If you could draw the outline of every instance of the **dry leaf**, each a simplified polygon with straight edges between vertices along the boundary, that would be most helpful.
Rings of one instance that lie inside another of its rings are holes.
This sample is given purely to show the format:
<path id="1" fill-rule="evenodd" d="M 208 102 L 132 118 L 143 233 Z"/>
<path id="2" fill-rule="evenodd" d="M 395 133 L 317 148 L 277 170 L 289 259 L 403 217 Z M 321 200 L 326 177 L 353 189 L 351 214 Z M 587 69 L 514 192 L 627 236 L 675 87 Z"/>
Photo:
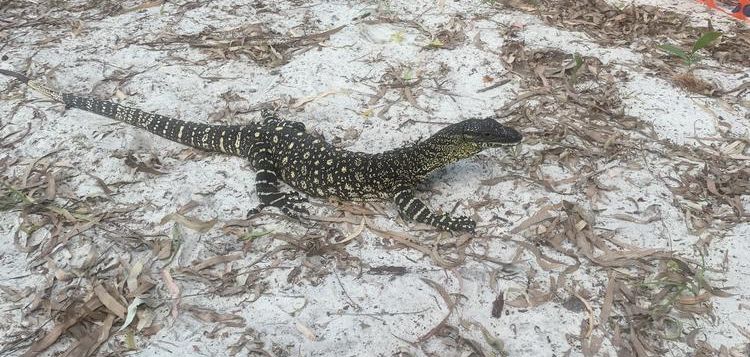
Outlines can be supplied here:
<path id="1" fill-rule="evenodd" d="M 202 221 L 198 219 L 194 218 L 189 218 L 181 214 L 177 213 L 173 213 L 167 215 L 161 219 L 160 224 L 164 224 L 170 221 L 173 221 L 182 225 L 188 228 L 199 232 L 204 233 L 208 231 L 217 223 L 217 219 L 213 219 L 208 221 Z"/>
<path id="2" fill-rule="evenodd" d="M 310 341 L 317 341 L 317 337 L 315 333 L 312 329 L 298 321 L 297 322 L 296 320 L 295 325 L 298 331 L 306 338 Z"/>
<path id="3" fill-rule="evenodd" d="M 172 318 L 177 318 L 178 313 L 178 309 L 180 305 L 181 300 L 180 289 L 175 283 L 168 269 L 164 269 L 162 272 L 162 276 L 172 299 L 173 303 L 171 311 Z"/>
<path id="4" fill-rule="evenodd" d="M 82 306 L 64 320 L 53 327 L 42 339 L 37 341 L 25 352 L 23 356 L 26 357 L 36 356 L 40 353 L 44 351 L 55 342 L 63 333 L 102 305 L 101 301 L 97 298 L 92 297 Z"/>
<path id="5" fill-rule="evenodd" d="M 145 301 L 139 297 L 136 297 L 129 305 L 127 309 L 127 315 L 123 324 L 117 332 L 121 332 L 131 324 L 136 315 L 137 307 Z"/>
<path id="6" fill-rule="evenodd" d="M 127 311 L 125 307 L 119 302 L 105 289 L 103 285 L 99 284 L 94 287 L 94 292 L 97 297 L 105 307 L 114 313 L 118 318 L 124 319 Z"/>
<path id="7" fill-rule="evenodd" d="M 237 315 L 225 313 L 219 313 L 210 309 L 193 305 L 186 304 L 182 306 L 183 310 L 192 313 L 197 318 L 204 322 L 217 323 L 221 323 L 236 327 L 242 327 L 246 320 L 242 317 Z"/>
<path id="8" fill-rule="evenodd" d="M 143 261 L 139 260 L 132 266 L 129 273 L 126 281 L 128 290 L 131 294 L 138 290 L 138 278 L 143 268 Z"/>
<path id="9" fill-rule="evenodd" d="M 502 313 L 504 305 L 504 296 L 503 292 L 500 292 L 497 296 L 492 305 L 491 317 L 496 318 L 500 318 L 502 315 Z"/>
<path id="10" fill-rule="evenodd" d="M 217 256 L 207 259 L 199 263 L 194 264 L 192 267 L 193 270 L 198 271 L 211 267 L 218 264 L 227 263 L 244 258 L 242 253 L 235 253 L 229 255 Z"/>

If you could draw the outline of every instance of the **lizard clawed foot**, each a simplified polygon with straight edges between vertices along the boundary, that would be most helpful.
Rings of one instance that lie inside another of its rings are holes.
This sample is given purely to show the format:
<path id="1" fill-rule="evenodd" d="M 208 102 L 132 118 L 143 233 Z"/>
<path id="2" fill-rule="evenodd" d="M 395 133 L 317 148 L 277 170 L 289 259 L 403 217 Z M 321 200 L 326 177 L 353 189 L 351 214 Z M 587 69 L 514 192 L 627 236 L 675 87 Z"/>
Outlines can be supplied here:
<path id="1" fill-rule="evenodd" d="M 256 207 L 248 211 L 247 215 L 248 217 L 258 213 L 266 207 L 274 207 L 278 208 L 286 215 L 292 218 L 299 219 L 303 215 L 309 215 L 309 211 L 303 206 L 302 207 L 301 203 L 309 202 L 307 198 L 302 196 L 297 192 L 278 192 L 274 194 L 261 196 L 261 203 Z"/>

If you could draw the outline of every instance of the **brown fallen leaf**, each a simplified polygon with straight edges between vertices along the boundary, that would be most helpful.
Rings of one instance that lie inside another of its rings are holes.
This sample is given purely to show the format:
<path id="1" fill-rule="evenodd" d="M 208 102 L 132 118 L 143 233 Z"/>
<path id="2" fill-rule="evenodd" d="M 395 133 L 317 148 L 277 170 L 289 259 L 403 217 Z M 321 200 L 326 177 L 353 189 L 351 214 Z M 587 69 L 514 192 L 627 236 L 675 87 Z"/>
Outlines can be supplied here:
<path id="1" fill-rule="evenodd" d="M 165 224 L 170 221 L 175 221 L 173 222 L 179 223 L 190 229 L 203 233 L 208 231 L 219 221 L 215 218 L 211 220 L 207 221 L 203 221 L 196 218 L 190 218 L 178 213 L 173 213 L 165 216 L 161 219 L 160 224 Z"/>
<path id="2" fill-rule="evenodd" d="M 120 13 L 122 14 L 143 10 L 153 7 L 160 6 L 164 3 L 164 0 L 154 0 L 150 1 L 146 1 L 139 5 L 129 8 L 125 9 Z"/>
<path id="3" fill-rule="evenodd" d="M 595 322 L 594 323 L 593 309 L 591 303 L 587 300 L 582 297 L 577 291 L 573 290 L 571 292 L 585 307 L 587 311 L 588 319 L 587 329 L 583 337 L 587 339 L 590 337 L 593 331 Z"/>
<path id="4" fill-rule="evenodd" d="M 180 305 L 181 300 L 180 289 L 175 283 L 168 268 L 167 269 L 162 270 L 162 276 L 165 284 L 168 290 L 173 301 L 171 312 L 172 318 L 177 318 L 178 313 L 178 309 Z"/>
<path id="5" fill-rule="evenodd" d="M 111 328 L 116 316 L 108 313 L 106 319 L 101 322 L 101 326 L 90 334 L 84 335 L 65 352 L 61 357 L 68 357 L 72 356 L 77 357 L 90 356 L 94 355 L 97 350 L 102 343 L 109 339 Z"/>
<path id="6" fill-rule="evenodd" d="M 196 305 L 184 304 L 182 307 L 183 310 L 192 314 L 201 321 L 213 323 L 223 323 L 231 326 L 238 327 L 244 326 L 245 320 L 244 318 L 238 315 L 217 312 L 208 308 L 202 307 Z"/>
<path id="7" fill-rule="evenodd" d="M 192 268 L 193 270 L 198 271 L 211 267 L 218 264 L 227 263 L 238 260 L 243 258 L 243 254 L 239 253 L 232 254 L 219 256 L 216 256 L 202 261 L 193 265 Z"/>
<path id="8" fill-rule="evenodd" d="M 105 307 L 114 313 L 118 318 L 124 319 L 127 309 L 119 302 L 105 289 L 103 285 L 97 284 L 94 288 L 94 292 L 97 297 Z"/>
<path id="9" fill-rule="evenodd" d="M 70 328 L 97 309 L 102 306 L 101 300 L 96 297 L 92 297 L 79 308 L 61 322 L 55 325 L 42 339 L 35 342 L 23 355 L 23 357 L 29 357 L 36 356 L 47 349 L 51 345 L 56 342 L 61 335 Z"/>
<path id="10" fill-rule="evenodd" d="M 511 234 L 515 234 L 525 230 L 530 227 L 536 224 L 540 223 L 553 217 L 549 211 L 555 209 L 559 209 L 561 206 L 561 204 L 555 204 L 553 205 L 546 205 L 542 207 L 535 213 L 530 217 L 519 224 L 511 230 Z"/>
<path id="11" fill-rule="evenodd" d="M 608 275 L 608 282 L 604 298 L 602 304 L 600 308 L 600 313 L 599 320 L 601 324 L 606 326 L 608 322 L 613 306 L 614 302 L 614 294 L 617 287 L 617 282 L 615 278 L 615 273 L 611 272 Z"/>
<path id="12" fill-rule="evenodd" d="M 126 280 L 126 286 L 128 287 L 128 291 L 132 294 L 134 292 L 138 290 L 138 277 L 143 269 L 144 265 L 143 260 L 138 260 L 130 269 L 128 276 Z"/>
<path id="13" fill-rule="evenodd" d="M 324 92 L 323 92 L 316 95 L 303 98 L 296 100 L 291 106 L 292 109 L 297 109 L 311 102 L 325 97 L 328 96 L 339 93 L 339 90 L 329 90 Z"/>
<path id="14" fill-rule="evenodd" d="M 530 289 L 523 295 L 513 300 L 507 301 L 505 303 L 510 306 L 518 308 L 529 308 L 541 305 L 552 300 L 557 290 L 557 283 L 554 277 L 550 277 L 550 284 L 549 291 L 545 292 L 537 289 Z"/>
<path id="15" fill-rule="evenodd" d="M 492 305 L 491 317 L 496 318 L 500 318 L 502 315 L 502 313 L 504 305 L 504 296 L 503 292 L 500 292 L 494 301 Z"/>
<path id="16" fill-rule="evenodd" d="M 375 267 L 371 267 L 368 273 L 375 275 L 396 275 L 398 276 L 406 274 L 407 270 L 405 267 L 399 266 L 377 266 Z"/>

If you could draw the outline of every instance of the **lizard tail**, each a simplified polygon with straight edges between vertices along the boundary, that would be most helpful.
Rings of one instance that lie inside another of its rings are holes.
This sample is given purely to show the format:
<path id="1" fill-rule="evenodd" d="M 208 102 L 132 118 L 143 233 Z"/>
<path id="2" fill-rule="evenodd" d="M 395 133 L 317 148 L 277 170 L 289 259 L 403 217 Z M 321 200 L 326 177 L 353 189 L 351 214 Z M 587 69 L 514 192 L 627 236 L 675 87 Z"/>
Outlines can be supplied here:
<path id="1" fill-rule="evenodd" d="M 24 83 L 28 83 L 29 82 L 29 78 L 22 74 L 8 70 L 0 69 L 0 74 L 2 74 L 8 76 L 14 77 Z"/>
<path id="2" fill-rule="evenodd" d="M 20 73 L 2 69 L 0 69 L 0 74 L 10 76 L 15 78 L 26 84 L 33 89 L 38 92 L 45 96 L 60 102 L 63 102 L 63 93 L 56 91 L 41 83 L 37 81 L 31 80 L 27 77 Z"/>
<path id="3" fill-rule="evenodd" d="M 212 125 L 190 122 L 166 117 L 158 114 L 150 113 L 104 100 L 67 93 L 57 91 L 37 81 L 31 80 L 24 75 L 16 72 L 0 69 L 0 74 L 16 78 L 44 96 L 65 104 L 66 108 L 76 108 L 100 115 L 138 127 L 143 128 L 152 133 L 178 143 L 209 151 L 215 151 L 237 155 L 245 155 L 251 146 L 252 141 L 248 131 L 253 128 L 245 126 Z"/>

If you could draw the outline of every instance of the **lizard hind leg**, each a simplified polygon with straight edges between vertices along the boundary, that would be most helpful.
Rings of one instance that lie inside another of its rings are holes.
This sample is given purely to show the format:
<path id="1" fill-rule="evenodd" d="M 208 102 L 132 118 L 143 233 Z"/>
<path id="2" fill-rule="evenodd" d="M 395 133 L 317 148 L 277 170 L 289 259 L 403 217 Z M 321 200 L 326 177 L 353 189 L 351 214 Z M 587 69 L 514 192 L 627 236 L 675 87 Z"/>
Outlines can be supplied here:
<path id="1" fill-rule="evenodd" d="M 268 108 L 264 108 L 266 109 L 262 109 L 260 113 L 263 123 L 268 124 L 274 124 L 279 123 L 282 121 L 279 117 L 276 110 Z"/>
<path id="2" fill-rule="evenodd" d="M 421 200 L 415 197 L 412 189 L 403 189 L 394 194 L 394 200 L 398 208 L 400 215 L 405 219 L 427 224 L 435 227 L 439 229 L 454 232 L 474 232 L 476 227 L 476 222 L 465 216 L 461 216 L 453 217 L 446 213 L 440 214 L 435 213 Z"/>
<path id="3" fill-rule="evenodd" d="M 252 209 L 248 212 L 248 216 L 259 213 L 263 209 L 267 207 L 275 207 L 281 210 L 286 215 L 292 218 L 301 218 L 302 215 L 309 215 L 309 211 L 301 204 L 307 202 L 308 200 L 297 192 L 283 192 L 278 190 L 278 188 L 274 188 L 273 190 L 263 191 L 258 190 L 258 193 L 261 203 L 256 207 Z"/>
<path id="4" fill-rule="evenodd" d="M 302 196 L 297 192 L 283 192 L 279 190 L 279 184 L 276 170 L 271 160 L 266 147 L 260 146 L 258 151 L 254 156 L 252 164 L 257 169 L 256 180 L 256 190 L 260 203 L 257 207 L 248 212 L 248 216 L 258 213 L 265 207 L 275 207 L 279 209 L 286 215 L 293 218 L 300 218 L 300 215 L 309 215 L 308 211 L 301 203 L 307 202 L 307 198 Z"/>

